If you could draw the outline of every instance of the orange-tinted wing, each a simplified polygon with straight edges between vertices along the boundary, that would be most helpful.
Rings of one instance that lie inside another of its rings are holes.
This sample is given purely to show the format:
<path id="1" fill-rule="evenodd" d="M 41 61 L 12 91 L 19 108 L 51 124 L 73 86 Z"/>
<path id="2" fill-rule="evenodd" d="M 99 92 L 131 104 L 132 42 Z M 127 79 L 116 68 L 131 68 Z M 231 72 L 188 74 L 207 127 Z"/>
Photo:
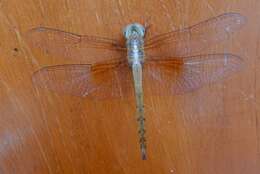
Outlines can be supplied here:
<path id="1" fill-rule="evenodd" d="M 209 55 L 201 55 L 197 56 L 180 58 L 174 59 L 175 58 L 163 59 L 147 59 L 144 65 L 144 80 L 147 80 L 148 84 L 153 84 L 149 86 L 149 94 L 161 95 L 161 93 L 168 95 L 171 94 L 183 94 L 197 89 L 201 87 L 206 84 L 212 83 L 224 78 L 234 72 L 239 70 L 243 65 L 243 60 L 239 57 L 235 55 L 229 54 L 213 54 Z"/>
<path id="2" fill-rule="evenodd" d="M 207 20 L 185 29 L 175 31 L 156 36 L 146 41 L 145 49 L 147 56 L 156 56 L 160 59 L 160 56 L 165 57 L 179 57 L 195 55 L 202 51 L 209 46 L 228 38 L 232 33 L 240 29 L 246 22 L 246 18 L 238 13 L 226 13 L 221 15 Z"/>
<path id="3" fill-rule="evenodd" d="M 33 82 L 38 86 L 60 93 L 83 97 L 88 96 L 98 99 L 108 99 L 121 97 L 122 99 L 131 93 L 132 86 L 131 71 L 128 66 L 127 62 L 123 60 L 113 60 L 93 65 L 85 64 L 74 64 L 51 66 L 45 67 L 37 71 L 33 75 Z"/>
<path id="4" fill-rule="evenodd" d="M 58 57 L 73 58 L 79 58 L 80 60 L 84 60 L 84 58 L 88 58 L 89 62 L 93 63 L 96 60 L 100 58 L 108 58 L 121 57 L 125 55 L 125 47 L 121 45 L 118 41 L 112 39 L 100 37 L 92 36 L 80 35 L 55 29 L 43 27 L 40 27 L 29 30 L 25 35 L 25 38 L 31 48 L 40 50 L 47 54 L 53 55 Z"/>

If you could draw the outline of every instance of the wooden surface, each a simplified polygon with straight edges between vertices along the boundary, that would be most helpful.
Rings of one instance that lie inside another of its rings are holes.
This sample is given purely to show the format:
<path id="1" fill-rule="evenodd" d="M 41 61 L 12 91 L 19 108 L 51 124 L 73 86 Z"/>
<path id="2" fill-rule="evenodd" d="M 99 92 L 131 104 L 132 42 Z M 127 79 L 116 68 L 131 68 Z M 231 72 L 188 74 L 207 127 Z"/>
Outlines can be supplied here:
<path id="1" fill-rule="evenodd" d="M 75 173 L 104 174 L 114 173 L 134 174 L 138 173 L 163 174 L 169 173 L 178 174 L 255 174 L 260 172 L 259 138 L 260 134 L 259 119 L 260 99 L 260 12 L 260 4 L 258 0 L 185 0 L 181 1 L 169 0 L 147 0 L 143 1 L 133 0 L 114 0 L 110 1 L 102 0 L 37 0 L 1 0 L 0 5 L 0 156 L 0 174 L 70 174 Z M 85 59 L 69 59 L 33 52 L 24 39 L 23 34 L 31 28 L 39 26 L 46 26 L 80 34 L 96 35 L 118 39 L 122 39 L 122 27 L 131 22 L 136 21 L 142 23 L 146 21 L 152 25 L 148 35 L 152 35 L 161 33 L 191 25 L 222 13 L 231 11 L 241 13 L 249 19 L 246 26 L 230 40 L 213 48 L 219 52 L 228 51 L 242 56 L 246 63 L 246 68 L 242 71 L 220 83 L 204 87 L 198 91 L 181 96 L 154 97 L 150 96 L 145 96 L 148 148 L 148 161 L 141 161 L 138 142 L 134 97 L 121 101 L 115 100 L 94 102 L 87 98 L 83 99 L 59 94 L 33 87 L 30 76 L 39 68 L 48 65 L 87 62 L 87 54 Z"/>

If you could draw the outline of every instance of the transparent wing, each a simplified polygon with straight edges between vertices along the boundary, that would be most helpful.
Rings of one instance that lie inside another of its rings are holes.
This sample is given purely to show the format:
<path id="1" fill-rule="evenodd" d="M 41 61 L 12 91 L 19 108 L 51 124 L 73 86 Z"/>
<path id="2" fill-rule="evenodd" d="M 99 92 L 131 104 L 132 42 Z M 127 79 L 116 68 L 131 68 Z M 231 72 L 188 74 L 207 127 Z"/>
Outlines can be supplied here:
<path id="1" fill-rule="evenodd" d="M 111 58 L 116 57 L 120 57 L 124 56 L 125 52 L 125 48 L 117 41 L 112 39 L 100 37 L 80 35 L 55 29 L 43 27 L 39 27 L 31 30 L 26 33 L 25 36 L 26 39 L 31 48 L 40 50 L 47 54 L 50 54 L 59 57 L 73 58 L 77 58 L 81 59 L 87 57 L 90 62 L 96 62 L 94 61 L 101 57 Z"/>
<path id="2" fill-rule="evenodd" d="M 148 80 L 150 84 L 154 84 L 148 87 L 151 95 L 155 94 L 156 95 L 167 94 L 165 95 L 174 94 L 181 94 L 195 90 L 203 86 L 203 85 L 218 81 L 231 74 L 241 69 L 243 65 L 243 60 L 239 57 L 235 55 L 229 54 L 213 54 L 209 55 L 202 55 L 190 57 L 185 57 L 181 59 L 177 58 L 161 59 L 150 59 L 146 61 L 144 66 L 145 80 Z"/>
<path id="3" fill-rule="evenodd" d="M 131 72 L 127 64 L 124 60 L 112 60 L 94 65 L 84 64 L 75 64 L 51 66 L 45 67 L 37 71 L 33 75 L 33 81 L 35 85 L 60 93 L 83 97 L 88 96 L 99 99 L 108 99 L 121 97 L 122 98 L 128 95 L 131 90 L 132 85 Z"/>
<path id="4" fill-rule="evenodd" d="M 159 56 L 170 57 L 180 57 L 194 55 L 198 54 L 201 51 L 211 45 L 228 38 L 230 34 L 240 29 L 246 22 L 246 18 L 238 13 L 226 13 L 219 16 L 206 20 L 188 28 L 171 32 L 156 36 L 152 38 L 147 40 L 145 46 L 147 55 L 161 57 Z"/>

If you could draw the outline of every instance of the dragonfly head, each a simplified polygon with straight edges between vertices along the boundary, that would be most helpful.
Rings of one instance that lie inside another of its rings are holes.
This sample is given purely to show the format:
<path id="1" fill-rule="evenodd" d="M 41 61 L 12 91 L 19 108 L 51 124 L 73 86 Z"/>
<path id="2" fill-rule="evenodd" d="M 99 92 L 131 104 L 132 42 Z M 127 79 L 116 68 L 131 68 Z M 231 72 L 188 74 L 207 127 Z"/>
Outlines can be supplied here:
<path id="1" fill-rule="evenodd" d="M 140 37 L 144 37 L 145 33 L 145 29 L 144 26 L 140 25 L 142 24 L 137 23 L 133 23 L 128 25 L 124 28 L 123 33 L 126 39 L 127 39 L 131 38 L 129 37 L 135 35 L 138 37 L 138 36 Z"/>

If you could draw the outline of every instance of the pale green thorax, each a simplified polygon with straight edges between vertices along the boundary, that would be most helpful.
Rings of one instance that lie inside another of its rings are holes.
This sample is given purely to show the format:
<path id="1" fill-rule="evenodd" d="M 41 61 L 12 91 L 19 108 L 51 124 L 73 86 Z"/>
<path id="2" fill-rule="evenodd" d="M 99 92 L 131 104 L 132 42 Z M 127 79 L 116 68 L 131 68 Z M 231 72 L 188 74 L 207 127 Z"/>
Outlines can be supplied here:
<path id="1" fill-rule="evenodd" d="M 132 66 L 133 63 L 137 63 L 139 62 L 143 63 L 144 61 L 145 56 L 144 53 L 144 43 L 145 29 L 142 25 L 137 23 L 133 23 L 126 26 L 123 32 L 124 35 L 126 40 L 127 54 L 128 61 L 130 66 Z"/>

